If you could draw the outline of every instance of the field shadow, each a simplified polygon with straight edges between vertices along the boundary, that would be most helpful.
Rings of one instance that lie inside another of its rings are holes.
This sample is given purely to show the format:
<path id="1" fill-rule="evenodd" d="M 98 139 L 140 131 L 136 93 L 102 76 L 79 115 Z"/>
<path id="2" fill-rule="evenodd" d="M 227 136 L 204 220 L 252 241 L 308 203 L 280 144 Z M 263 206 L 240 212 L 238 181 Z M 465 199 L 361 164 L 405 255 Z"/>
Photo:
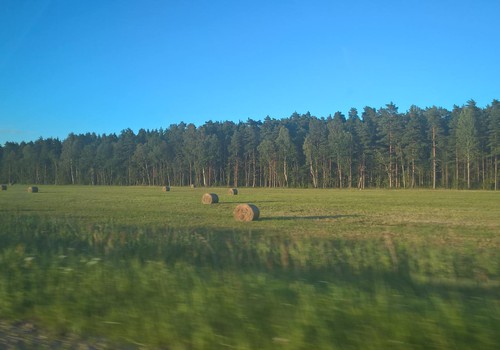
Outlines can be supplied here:
<path id="1" fill-rule="evenodd" d="M 226 200 L 222 203 L 236 203 L 240 204 L 245 203 L 250 203 L 254 204 L 261 203 L 283 203 L 283 201 L 269 200 L 248 201 L 244 201 L 240 200 L 228 201 Z"/>
<path id="2" fill-rule="evenodd" d="M 263 217 L 259 218 L 259 221 L 277 221 L 298 220 L 331 220 L 345 218 L 349 218 L 360 217 L 360 215 L 322 215 L 320 216 L 316 215 L 314 216 L 281 216 L 267 217 Z"/>
<path id="3" fill-rule="evenodd" d="M 266 203 L 279 203 L 282 201 L 247 201 L 235 200 L 233 201 L 229 200 L 225 200 L 217 203 L 219 205 L 235 205 L 247 203 L 255 204 Z"/>

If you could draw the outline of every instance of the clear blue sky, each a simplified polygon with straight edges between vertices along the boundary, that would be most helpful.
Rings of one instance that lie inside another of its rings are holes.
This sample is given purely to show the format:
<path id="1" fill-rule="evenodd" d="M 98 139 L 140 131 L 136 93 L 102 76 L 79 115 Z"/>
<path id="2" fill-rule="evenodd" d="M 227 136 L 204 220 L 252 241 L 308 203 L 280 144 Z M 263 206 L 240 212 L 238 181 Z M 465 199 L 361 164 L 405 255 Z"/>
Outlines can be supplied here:
<path id="1" fill-rule="evenodd" d="M 119 133 L 124 129 L 159 129 L 182 121 L 199 125 L 207 121 L 239 120 L 288 117 L 295 111 L 322 117 L 340 111 L 346 114 L 352 106 L 361 111 L 364 106 L 379 108 L 392 101 L 404 112 L 413 104 L 423 108 L 434 105 L 451 109 L 454 104 L 463 105 L 472 97 L 481 108 L 500 98 L 500 0 L 445 0 L 358 0 L 342 1 L 310 0 L 243 1 L 191 0 L 164 1 L 156 0 L 0 0 L 0 146 L 7 141 L 19 142 L 51 137 L 63 139 L 71 132 Z"/>

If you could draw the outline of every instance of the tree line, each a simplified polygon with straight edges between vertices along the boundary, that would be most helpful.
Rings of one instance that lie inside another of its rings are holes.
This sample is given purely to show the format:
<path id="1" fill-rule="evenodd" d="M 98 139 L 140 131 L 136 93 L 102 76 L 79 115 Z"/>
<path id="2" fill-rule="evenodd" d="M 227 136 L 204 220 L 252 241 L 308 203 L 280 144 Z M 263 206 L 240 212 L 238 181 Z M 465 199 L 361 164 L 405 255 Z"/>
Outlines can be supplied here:
<path id="1" fill-rule="evenodd" d="M 262 121 L 249 119 L 245 122 L 207 122 L 200 126 L 183 122 L 155 130 L 139 130 L 136 135 L 131 129 L 125 129 L 119 134 L 70 134 L 62 141 L 56 138 L 39 139 L 33 142 L 8 142 L 0 148 L 0 182 L 6 183 L 113 185 L 133 185 L 290 187 L 339 188 L 422 188 L 499 189 L 498 165 L 500 154 L 500 102 L 495 100 L 484 108 L 479 108 L 473 99 L 462 106 L 454 106 L 451 111 L 435 106 L 424 109 L 414 106 L 402 114 L 392 102 L 379 109 L 365 106 L 361 114 L 353 107 L 346 116 L 340 112 L 320 118 L 311 115 L 294 113 L 289 118 L 277 119 L 267 117 Z"/>

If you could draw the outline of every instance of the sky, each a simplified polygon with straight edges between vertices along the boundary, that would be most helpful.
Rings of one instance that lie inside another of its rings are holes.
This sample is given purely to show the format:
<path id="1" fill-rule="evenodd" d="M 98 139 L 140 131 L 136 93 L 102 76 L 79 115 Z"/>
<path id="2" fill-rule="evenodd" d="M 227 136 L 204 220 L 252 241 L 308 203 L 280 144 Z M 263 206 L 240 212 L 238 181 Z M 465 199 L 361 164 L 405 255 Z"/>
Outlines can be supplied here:
<path id="1" fill-rule="evenodd" d="M 201 125 L 208 121 L 233 121 L 262 120 L 267 116 L 278 119 L 286 118 L 295 112 L 325 117 L 339 111 L 346 115 L 352 107 L 361 112 L 365 106 L 380 108 L 392 101 L 404 113 L 412 104 L 423 108 L 435 105 L 449 109 L 473 99 L 482 108 L 500 97 L 500 0 L 352 0 L 348 1 L 306 0 L 226 0 L 0 0 L 0 145 L 10 142 L 34 141 L 41 137 L 65 139 L 69 133 L 119 134 L 123 129 L 159 129 L 183 122 Z"/>

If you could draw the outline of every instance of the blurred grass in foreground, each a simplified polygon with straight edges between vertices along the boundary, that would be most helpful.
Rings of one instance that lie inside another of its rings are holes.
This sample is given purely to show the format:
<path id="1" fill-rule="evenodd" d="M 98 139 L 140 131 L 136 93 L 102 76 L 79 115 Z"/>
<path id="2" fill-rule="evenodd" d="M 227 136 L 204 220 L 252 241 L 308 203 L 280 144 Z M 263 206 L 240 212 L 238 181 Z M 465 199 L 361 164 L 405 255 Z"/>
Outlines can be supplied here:
<path id="1" fill-rule="evenodd" d="M 27 320 L 40 326 L 53 339 L 69 334 L 106 339 L 108 347 L 186 349 L 234 348 L 239 349 L 403 349 L 494 349 L 500 342 L 500 290 L 499 282 L 500 260 L 496 235 L 478 243 L 453 240 L 438 245 L 436 240 L 404 239 L 388 230 L 383 234 L 365 239 L 302 234 L 277 230 L 266 231 L 254 226 L 250 228 L 173 228 L 143 225 L 122 225 L 111 219 L 94 224 L 74 218 L 54 217 L 3 212 L 0 217 L 0 318 L 12 322 Z"/>
<path id="2" fill-rule="evenodd" d="M 37 194 L 26 193 L 26 188 L 15 185 L 0 194 L 0 339 L 9 325 L 37 326 L 45 343 L 23 341 L 24 348 L 54 348 L 50 340 L 79 338 L 109 348 L 213 349 L 218 348 L 255 349 L 378 349 L 382 348 L 431 349 L 495 349 L 500 342 L 500 210 L 498 193 L 477 191 L 361 191 L 274 189 L 241 189 L 239 196 L 225 196 L 227 189 L 200 189 L 174 188 L 168 194 L 155 187 L 115 187 L 43 186 Z M 235 204 L 253 201 L 261 210 L 262 220 L 243 224 L 234 221 L 231 214 Z M 219 193 L 221 204 L 204 206 L 200 202 L 203 192 Z M 66 342 L 58 347 L 75 348 Z"/>

